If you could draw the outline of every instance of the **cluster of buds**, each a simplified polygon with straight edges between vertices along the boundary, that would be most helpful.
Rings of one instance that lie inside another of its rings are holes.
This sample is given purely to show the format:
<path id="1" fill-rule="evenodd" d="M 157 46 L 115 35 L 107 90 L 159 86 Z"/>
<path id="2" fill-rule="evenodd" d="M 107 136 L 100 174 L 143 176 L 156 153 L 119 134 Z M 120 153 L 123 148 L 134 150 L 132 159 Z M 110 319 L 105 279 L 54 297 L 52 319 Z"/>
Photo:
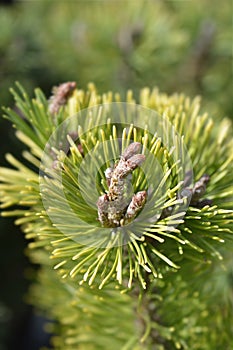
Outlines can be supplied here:
<path id="1" fill-rule="evenodd" d="M 184 181 L 184 187 L 180 194 L 181 198 L 185 197 L 189 199 L 189 205 L 198 208 L 202 208 L 208 205 L 208 206 L 212 205 L 212 200 L 206 198 L 202 199 L 201 199 L 205 193 L 206 191 L 207 184 L 208 184 L 210 180 L 210 176 L 206 174 L 204 174 L 194 185 L 192 189 L 190 186 L 190 182 L 192 177 L 191 175 L 191 171 L 186 173 Z M 160 219 L 163 219 L 171 215 L 174 208 L 171 206 L 164 209 L 163 209 L 161 214 Z"/>
<path id="2" fill-rule="evenodd" d="M 134 142 L 127 147 L 123 153 L 120 159 L 116 164 L 114 168 L 110 168 L 106 169 L 105 174 L 108 187 L 108 192 L 100 197 L 97 202 L 98 212 L 98 219 L 104 227 L 117 227 L 125 225 L 133 220 L 143 208 L 146 201 L 146 191 L 141 191 L 132 195 L 131 186 L 129 182 L 129 178 L 133 171 L 144 162 L 145 156 L 139 153 L 141 145 L 139 142 Z"/>
<path id="3" fill-rule="evenodd" d="M 184 187 L 181 193 L 181 197 L 186 197 L 190 199 L 190 205 L 194 207 L 202 208 L 206 205 L 211 205 L 212 201 L 208 199 L 201 199 L 205 193 L 206 191 L 207 184 L 208 184 L 210 180 L 210 176 L 206 174 L 205 174 L 194 184 L 193 188 L 190 188 L 189 179 L 190 179 L 189 174 L 187 172 L 184 183 Z"/>

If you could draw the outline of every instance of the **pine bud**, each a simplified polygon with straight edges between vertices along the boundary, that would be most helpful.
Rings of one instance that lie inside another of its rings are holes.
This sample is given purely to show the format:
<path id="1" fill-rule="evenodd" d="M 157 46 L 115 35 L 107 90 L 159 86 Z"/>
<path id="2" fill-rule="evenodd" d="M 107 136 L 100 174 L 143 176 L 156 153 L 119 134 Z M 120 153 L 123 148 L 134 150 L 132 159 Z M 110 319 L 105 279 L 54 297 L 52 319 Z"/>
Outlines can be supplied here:
<path id="1" fill-rule="evenodd" d="M 142 208 L 143 208 L 146 201 L 147 194 L 146 191 L 140 191 L 134 195 L 127 209 L 125 216 L 125 222 L 128 222 L 134 219 Z"/>
<path id="2" fill-rule="evenodd" d="M 50 98 L 49 103 L 49 112 L 53 115 L 57 114 L 59 111 L 61 107 L 65 105 L 69 96 L 73 91 L 76 87 L 76 82 L 67 82 L 62 84 L 61 83 L 58 87 L 54 87 L 52 91 L 53 92 L 53 96 Z"/>

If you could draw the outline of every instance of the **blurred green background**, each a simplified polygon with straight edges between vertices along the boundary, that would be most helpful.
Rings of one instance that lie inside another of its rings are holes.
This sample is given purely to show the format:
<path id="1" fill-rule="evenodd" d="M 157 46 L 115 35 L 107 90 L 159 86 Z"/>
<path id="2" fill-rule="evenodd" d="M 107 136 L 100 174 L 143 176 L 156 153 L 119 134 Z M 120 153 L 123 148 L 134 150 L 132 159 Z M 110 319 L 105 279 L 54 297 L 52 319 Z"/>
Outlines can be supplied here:
<path id="1" fill-rule="evenodd" d="M 90 1 L 58 1 L 54 0 L 10 1 L 4 0 L 0 4 L 0 105 L 10 106 L 13 102 L 9 90 L 18 79 L 32 95 L 34 87 L 40 86 L 49 97 L 52 86 L 68 80 L 77 81 L 78 87 L 85 88 L 89 80 L 96 84 L 100 93 L 109 90 L 119 91 L 123 94 L 129 88 L 137 94 L 140 88 L 158 86 L 160 90 L 170 93 L 182 91 L 192 96 L 201 95 L 203 99 L 203 108 L 207 109 L 214 118 L 233 117 L 232 90 L 232 0 L 226 0 L 221 3 L 216 0 L 165 1 L 161 0 L 109 1 L 96 0 Z M 1 220 L 0 228 L 1 236 L 1 246 L 0 265 L 2 269 L 0 303 L 0 349 L 15 349 L 15 343 L 11 341 L 12 337 L 17 338 L 17 349 L 38 349 L 38 345 L 26 344 L 24 340 L 31 311 L 22 301 L 27 290 L 28 282 L 24 276 L 30 269 L 30 265 L 23 253 L 25 242 L 21 233 L 15 228 L 11 220 Z M 20 145 L 14 137 L 14 132 L 7 121 L 1 120 L 0 158 L 1 164 L 5 164 L 4 153 L 9 151 L 20 157 Z"/>

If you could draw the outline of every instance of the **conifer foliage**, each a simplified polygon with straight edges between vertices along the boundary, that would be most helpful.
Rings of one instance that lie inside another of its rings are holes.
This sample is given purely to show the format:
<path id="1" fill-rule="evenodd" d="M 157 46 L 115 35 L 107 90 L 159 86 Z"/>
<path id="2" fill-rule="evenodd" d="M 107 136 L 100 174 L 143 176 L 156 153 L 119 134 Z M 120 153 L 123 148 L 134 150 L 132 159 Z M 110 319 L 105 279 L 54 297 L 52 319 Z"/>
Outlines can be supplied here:
<path id="1" fill-rule="evenodd" d="M 41 265 L 36 284 L 31 285 L 30 302 L 56 322 L 48 325 L 48 331 L 53 332 L 52 344 L 55 349 L 129 349 L 190 349 L 194 350 L 231 349 L 233 345 L 232 336 L 233 331 L 232 324 L 233 289 L 231 265 L 233 210 L 233 183 L 232 124 L 227 118 L 216 125 L 207 113 L 201 113 L 199 97 L 193 100 L 182 94 L 167 95 L 155 89 L 142 88 L 137 101 L 130 90 L 123 98 L 118 93 L 108 92 L 100 96 L 95 86 L 90 84 L 85 92 L 70 81 L 55 88 L 53 98 L 47 99 L 40 89 L 36 89 L 34 97 L 30 99 L 20 83 L 12 91 L 18 109 L 4 108 L 5 115 L 12 123 L 16 130 L 16 135 L 26 146 L 22 163 L 7 153 L 9 168 L 0 168 L 2 216 L 17 216 L 16 224 L 21 226 L 26 238 L 30 240 L 28 253 L 32 261 Z"/>

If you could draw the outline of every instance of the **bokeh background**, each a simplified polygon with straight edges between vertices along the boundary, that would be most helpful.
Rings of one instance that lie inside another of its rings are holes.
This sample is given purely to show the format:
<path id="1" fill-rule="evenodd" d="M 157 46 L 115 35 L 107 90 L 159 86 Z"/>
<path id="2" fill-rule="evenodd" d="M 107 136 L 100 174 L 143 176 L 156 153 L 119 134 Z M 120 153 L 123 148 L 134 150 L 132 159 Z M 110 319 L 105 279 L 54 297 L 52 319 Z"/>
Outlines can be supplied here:
<path id="1" fill-rule="evenodd" d="M 78 86 L 84 88 L 91 81 L 97 85 L 99 92 L 104 92 L 108 90 L 119 91 L 123 95 L 129 88 L 137 94 L 140 88 L 157 86 L 161 90 L 169 93 L 184 92 L 190 96 L 201 95 L 203 100 L 203 106 L 216 120 L 227 116 L 233 119 L 232 88 L 232 44 L 233 40 L 232 15 L 232 1 L 202 0 L 171 1 L 155 0 L 82 0 L 67 1 L 53 0 L 9 1 L 0 1 L 0 106 L 13 106 L 13 102 L 9 89 L 19 80 L 32 95 L 35 87 L 41 87 L 49 98 L 51 87 L 67 80 L 77 81 Z M 38 315 L 25 302 L 29 283 L 33 275 L 31 266 L 24 254 L 26 244 L 22 235 L 10 219 L 1 219 L 0 224 L 1 247 L 0 256 L 1 277 L 0 298 L 0 350 L 37 350 L 42 345 L 46 345 L 48 340 L 42 329 L 43 319 Z M 0 119 L 0 164 L 5 165 L 4 154 L 10 151 L 20 158 L 21 146 L 14 137 L 14 131 L 6 120 Z"/>

